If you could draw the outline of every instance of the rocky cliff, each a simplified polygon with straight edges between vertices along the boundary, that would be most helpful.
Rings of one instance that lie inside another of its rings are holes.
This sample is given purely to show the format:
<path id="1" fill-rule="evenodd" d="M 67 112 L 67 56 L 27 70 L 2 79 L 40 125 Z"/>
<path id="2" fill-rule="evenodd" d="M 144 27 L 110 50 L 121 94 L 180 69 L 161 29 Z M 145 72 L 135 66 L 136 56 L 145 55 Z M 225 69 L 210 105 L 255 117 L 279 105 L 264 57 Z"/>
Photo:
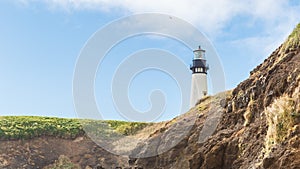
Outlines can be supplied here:
<path id="1" fill-rule="evenodd" d="M 284 43 L 269 56 L 264 62 L 251 71 L 249 78 L 241 83 L 232 91 L 225 93 L 225 97 L 213 97 L 203 101 L 188 113 L 198 115 L 195 124 L 189 134 L 177 145 L 169 151 L 151 158 L 137 159 L 132 159 L 135 165 L 147 168 L 213 168 L 217 169 L 238 168 L 300 168 L 300 79 L 300 23 Z M 211 114 L 220 114 L 221 117 L 214 133 L 204 142 L 199 142 L 199 138 L 206 118 Z M 155 134 L 148 139 L 152 140 L 156 139 L 160 141 L 160 145 L 155 145 L 157 149 L 166 144 L 171 144 L 172 140 L 176 139 L 176 134 L 168 138 L 164 137 L 164 134 Z M 175 127 L 180 128 L 188 127 L 189 123 L 183 123 Z M 181 116 L 176 119 L 188 121 L 188 115 Z M 146 141 L 141 147 L 147 148 L 153 148 L 153 145 L 147 145 Z M 203 110 L 205 106 L 209 108 Z M 170 128 L 166 127 L 164 131 Z"/>

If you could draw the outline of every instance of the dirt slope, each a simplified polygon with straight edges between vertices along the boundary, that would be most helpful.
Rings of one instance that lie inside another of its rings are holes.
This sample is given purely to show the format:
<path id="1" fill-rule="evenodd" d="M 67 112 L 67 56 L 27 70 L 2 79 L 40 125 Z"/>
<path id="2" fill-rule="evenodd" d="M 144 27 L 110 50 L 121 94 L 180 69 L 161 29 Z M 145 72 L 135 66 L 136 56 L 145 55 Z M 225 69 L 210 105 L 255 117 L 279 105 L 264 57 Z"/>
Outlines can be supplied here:
<path id="1" fill-rule="evenodd" d="M 63 155 L 71 160 L 75 164 L 79 164 L 83 169 L 87 166 L 100 166 L 100 164 L 107 164 L 103 167 L 116 167 L 122 163 L 127 162 L 127 159 L 112 155 L 106 151 L 102 149 L 89 139 L 85 137 L 79 137 L 75 140 L 65 139 L 50 137 L 41 137 L 29 140 L 5 141 L 0 141 L 0 168 L 18 169 L 29 168 L 42 168 L 51 164 L 55 162 L 59 157 Z"/>

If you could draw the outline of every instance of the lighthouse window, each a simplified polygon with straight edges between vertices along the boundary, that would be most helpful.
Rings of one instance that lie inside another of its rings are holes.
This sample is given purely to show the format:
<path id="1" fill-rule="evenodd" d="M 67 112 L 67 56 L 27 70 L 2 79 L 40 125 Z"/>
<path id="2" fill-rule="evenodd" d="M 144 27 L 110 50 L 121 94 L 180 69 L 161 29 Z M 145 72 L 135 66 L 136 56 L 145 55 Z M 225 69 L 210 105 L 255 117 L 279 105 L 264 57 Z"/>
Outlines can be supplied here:
<path id="1" fill-rule="evenodd" d="M 194 52 L 194 59 L 204 59 L 205 57 L 205 51 L 203 50 L 197 50 L 195 51 Z"/>
<path id="2" fill-rule="evenodd" d="M 197 51 L 193 52 L 195 53 L 195 59 L 200 59 L 202 54 L 201 51 Z"/>
<path id="3" fill-rule="evenodd" d="M 202 72 L 204 72 L 204 69 L 202 68 L 195 68 L 195 70 L 193 70 L 197 73 Z"/>

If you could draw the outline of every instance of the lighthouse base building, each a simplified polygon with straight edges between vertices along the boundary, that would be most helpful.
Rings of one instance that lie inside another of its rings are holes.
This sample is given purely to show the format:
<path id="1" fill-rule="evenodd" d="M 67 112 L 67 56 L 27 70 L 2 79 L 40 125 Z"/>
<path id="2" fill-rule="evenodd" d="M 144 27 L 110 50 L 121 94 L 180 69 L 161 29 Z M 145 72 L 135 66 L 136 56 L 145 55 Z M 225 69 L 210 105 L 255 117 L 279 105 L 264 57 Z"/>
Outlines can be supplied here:
<path id="1" fill-rule="evenodd" d="M 202 98 L 207 95 L 207 75 L 205 74 L 192 74 L 192 81 L 191 92 L 190 103 L 190 107 L 194 107 L 198 101 Z"/>

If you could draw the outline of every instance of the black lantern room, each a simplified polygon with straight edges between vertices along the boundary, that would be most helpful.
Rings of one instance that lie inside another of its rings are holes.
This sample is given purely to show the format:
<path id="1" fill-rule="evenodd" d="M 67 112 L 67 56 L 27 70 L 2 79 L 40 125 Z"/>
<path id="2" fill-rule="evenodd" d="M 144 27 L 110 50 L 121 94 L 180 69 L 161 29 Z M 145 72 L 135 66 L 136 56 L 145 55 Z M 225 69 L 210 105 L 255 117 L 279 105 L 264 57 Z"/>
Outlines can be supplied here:
<path id="1" fill-rule="evenodd" d="M 205 50 L 201 49 L 201 47 L 200 45 L 198 49 L 193 51 L 194 55 L 193 63 L 190 67 L 190 70 L 192 70 L 193 74 L 198 73 L 203 73 L 207 74 L 208 66 L 206 64 L 205 54 Z"/>

